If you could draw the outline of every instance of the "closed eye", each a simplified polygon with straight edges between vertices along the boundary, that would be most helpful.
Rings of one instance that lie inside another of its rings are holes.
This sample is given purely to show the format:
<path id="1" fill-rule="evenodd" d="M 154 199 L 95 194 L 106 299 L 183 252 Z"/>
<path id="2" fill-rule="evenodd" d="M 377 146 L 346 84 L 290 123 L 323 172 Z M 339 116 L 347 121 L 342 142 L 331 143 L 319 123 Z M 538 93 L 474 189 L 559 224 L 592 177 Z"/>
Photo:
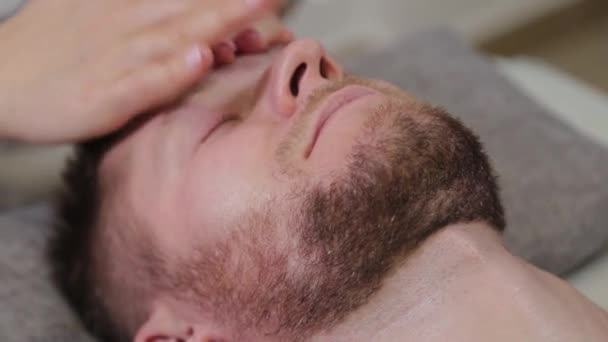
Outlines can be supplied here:
<path id="1" fill-rule="evenodd" d="M 222 116 L 222 117 L 218 124 L 213 128 L 210 134 L 213 134 L 216 130 L 229 123 L 233 123 L 239 120 L 239 118 L 238 114 L 234 113 L 227 113 Z"/>
<path id="2" fill-rule="evenodd" d="M 202 143 L 201 144 L 205 142 L 210 138 L 220 129 L 227 124 L 234 123 L 240 120 L 238 114 L 234 113 L 225 113 L 218 122 L 205 136 L 200 143 Z"/>

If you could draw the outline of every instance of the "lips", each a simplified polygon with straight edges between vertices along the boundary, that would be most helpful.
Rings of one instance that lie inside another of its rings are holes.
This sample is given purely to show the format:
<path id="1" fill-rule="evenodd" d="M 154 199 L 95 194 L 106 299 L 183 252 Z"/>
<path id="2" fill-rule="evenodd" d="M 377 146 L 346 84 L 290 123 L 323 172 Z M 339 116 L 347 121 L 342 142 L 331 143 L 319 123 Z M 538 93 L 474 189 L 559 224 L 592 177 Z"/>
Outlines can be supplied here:
<path id="1" fill-rule="evenodd" d="M 315 128 L 313 131 L 313 136 L 309 145 L 305 151 L 305 158 L 309 158 L 314 148 L 328 121 L 332 117 L 342 109 L 348 105 L 364 97 L 374 94 L 374 91 L 366 87 L 357 85 L 353 85 L 342 88 L 330 95 L 321 108 Z"/>

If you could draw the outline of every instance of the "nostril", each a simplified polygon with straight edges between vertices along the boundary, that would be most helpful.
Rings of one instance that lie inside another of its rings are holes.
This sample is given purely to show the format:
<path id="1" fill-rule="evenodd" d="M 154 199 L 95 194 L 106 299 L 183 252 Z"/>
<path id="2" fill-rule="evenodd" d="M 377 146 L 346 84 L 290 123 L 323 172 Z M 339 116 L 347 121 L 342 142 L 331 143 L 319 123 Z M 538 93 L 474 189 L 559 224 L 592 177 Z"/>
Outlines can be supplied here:
<path id="1" fill-rule="evenodd" d="M 331 75 L 330 74 L 330 69 L 331 67 L 328 62 L 325 58 L 321 58 L 319 68 L 321 76 L 325 79 L 329 79 Z"/>
<path id="2" fill-rule="evenodd" d="M 307 64 L 303 63 L 298 66 L 298 67 L 293 74 L 291 79 L 290 82 L 290 86 L 291 92 L 294 97 L 298 97 L 300 90 L 300 84 L 303 77 L 307 69 Z"/>

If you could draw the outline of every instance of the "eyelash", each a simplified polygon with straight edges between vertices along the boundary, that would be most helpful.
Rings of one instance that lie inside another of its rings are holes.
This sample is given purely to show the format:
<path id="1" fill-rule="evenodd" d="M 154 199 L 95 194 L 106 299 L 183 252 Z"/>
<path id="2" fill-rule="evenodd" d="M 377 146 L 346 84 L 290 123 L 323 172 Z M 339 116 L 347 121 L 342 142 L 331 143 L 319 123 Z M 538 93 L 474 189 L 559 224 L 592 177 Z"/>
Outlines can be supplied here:
<path id="1" fill-rule="evenodd" d="M 234 121 L 238 120 L 239 118 L 237 114 L 235 113 L 227 113 L 223 115 L 218 126 L 222 125 L 227 122 Z"/>
<path id="2" fill-rule="evenodd" d="M 239 120 L 239 118 L 237 114 L 235 113 L 227 113 L 225 114 L 224 114 L 219 122 L 213 129 L 211 133 L 212 134 L 222 126 L 227 123 L 230 122 Z"/>

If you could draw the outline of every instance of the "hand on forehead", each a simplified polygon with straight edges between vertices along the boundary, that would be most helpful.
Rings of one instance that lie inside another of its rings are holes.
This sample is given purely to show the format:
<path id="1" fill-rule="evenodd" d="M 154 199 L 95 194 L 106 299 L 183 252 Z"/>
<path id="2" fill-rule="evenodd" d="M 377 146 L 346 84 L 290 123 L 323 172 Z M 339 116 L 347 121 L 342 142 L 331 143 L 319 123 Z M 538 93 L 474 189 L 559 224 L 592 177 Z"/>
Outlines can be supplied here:
<path id="1" fill-rule="evenodd" d="M 4 59 L 0 69 L 3 79 L 12 82 L 0 82 L 0 106 L 11 108 L 8 116 L 1 118 L 1 134 L 14 139 L 48 143 L 71 142 L 103 136 L 119 129 L 136 116 L 173 101 L 204 77 L 212 67 L 234 62 L 235 56 L 263 51 L 274 44 L 289 40 L 291 36 L 281 26 L 276 13 L 277 0 L 185 0 L 175 1 L 157 0 L 135 1 L 110 0 L 100 1 L 58 0 L 56 1 L 29 1 L 14 17 L 2 23 L 0 39 Z"/>

